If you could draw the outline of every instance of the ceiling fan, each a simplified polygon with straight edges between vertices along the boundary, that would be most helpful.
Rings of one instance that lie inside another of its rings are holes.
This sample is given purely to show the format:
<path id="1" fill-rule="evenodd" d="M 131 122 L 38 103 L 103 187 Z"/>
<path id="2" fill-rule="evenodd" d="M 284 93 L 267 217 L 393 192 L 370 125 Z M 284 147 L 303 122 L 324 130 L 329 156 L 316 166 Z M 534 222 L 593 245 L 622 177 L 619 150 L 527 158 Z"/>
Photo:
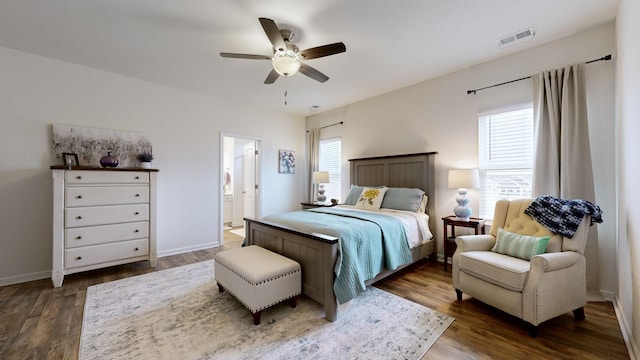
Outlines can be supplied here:
<path id="1" fill-rule="evenodd" d="M 271 84 L 275 82 L 279 76 L 289 77 L 299 72 L 311 78 L 322 83 L 326 82 L 329 78 L 328 76 L 303 62 L 303 61 L 341 53 L 346 51 L 345 45 L 341 42 L 301 50 L 291 41 L 294 35 L 293 31 L 285 29 L 279 29 L 273 20 L 266 18 L 258 18 L 267 36 L 273 46 L 273 55 L 259 55 L 220 52 L 221 57 L 257 60 L 271 60 L 273 68 L 264 81 L 265 84 Z"/>

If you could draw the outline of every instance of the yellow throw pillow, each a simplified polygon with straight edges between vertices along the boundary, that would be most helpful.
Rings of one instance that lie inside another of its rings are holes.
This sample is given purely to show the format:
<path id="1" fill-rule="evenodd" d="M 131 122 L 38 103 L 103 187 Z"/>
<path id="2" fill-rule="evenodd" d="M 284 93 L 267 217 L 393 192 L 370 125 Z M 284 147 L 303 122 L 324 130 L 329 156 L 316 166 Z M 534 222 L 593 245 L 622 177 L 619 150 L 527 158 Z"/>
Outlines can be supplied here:
<path id="1" fill-rule="evenodd" d="M 360 208 L 366 210 L 379 210 L 383 200 L 385 194 L 387 189 L 386 187 L 378 188 L 369 187 L 365 187 L 362 192 L 355 206 L 356 208 Z"/>

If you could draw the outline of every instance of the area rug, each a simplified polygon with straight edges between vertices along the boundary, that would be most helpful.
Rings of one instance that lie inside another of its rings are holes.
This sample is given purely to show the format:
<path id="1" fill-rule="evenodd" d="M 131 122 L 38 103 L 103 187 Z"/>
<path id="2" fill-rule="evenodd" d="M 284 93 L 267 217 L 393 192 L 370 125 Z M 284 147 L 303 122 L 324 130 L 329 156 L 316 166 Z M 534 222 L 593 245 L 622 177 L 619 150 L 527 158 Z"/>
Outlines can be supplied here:
<path id="1" fill-rule="evenodd" d="M 87 290 L 79 353 L 79 359 L 420 359 L 455 319 L 371 286 L 350 303 L 335 322 L 327 322 L 321 305 L 305 296 L 301 297 L 296 308 L 291 308 L 286 302 L 264 310 L 261 325 L 253 326 L 251 313 L 227 292 L 219 293 L 214 277 L 212 260 L 91 286 Z"/>

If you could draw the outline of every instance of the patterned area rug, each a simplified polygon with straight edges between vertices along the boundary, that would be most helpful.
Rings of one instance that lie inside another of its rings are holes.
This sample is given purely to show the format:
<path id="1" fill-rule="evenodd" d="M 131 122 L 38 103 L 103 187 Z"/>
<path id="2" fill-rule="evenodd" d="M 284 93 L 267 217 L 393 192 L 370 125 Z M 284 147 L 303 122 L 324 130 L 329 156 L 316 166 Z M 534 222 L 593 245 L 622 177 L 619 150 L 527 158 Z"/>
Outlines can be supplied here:
<path id="1" fill-rule="evenodd" d="M 381 290 L 371 287 L 351 302 L 346 310 L 340 313 L 337 321 L 332 323 L 325 320 L 322 306 L 302 295 L 296 308 L 291 308 L 286 302 L 263 311 L 261 324 L 254 327 L 250 312 L 227 292 L 219 293 L 213 274 L 214 269 L 212 260 L 88 287 L 80 344 L 80 359 L 382 359 L 420 359 L 455 319 Z"/>

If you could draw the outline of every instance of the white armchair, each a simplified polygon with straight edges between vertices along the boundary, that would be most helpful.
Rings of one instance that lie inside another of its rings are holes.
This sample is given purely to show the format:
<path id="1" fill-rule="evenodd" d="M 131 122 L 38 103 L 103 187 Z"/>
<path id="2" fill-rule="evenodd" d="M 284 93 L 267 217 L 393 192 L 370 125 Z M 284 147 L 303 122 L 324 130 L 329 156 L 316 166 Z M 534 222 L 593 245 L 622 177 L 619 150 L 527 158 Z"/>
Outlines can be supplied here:
<path id="1" fill-rule="evenodd" d="M 554 235 L 547 229 L 524 212 L 532 201 L 531 199 L 510 200 L 497 201 L 490 234 L 458 236 L 456 240 L 457 248 L 452 259 L 452 278 L 458 301 L 462 300 L 463 292 L 483 302 L 506 312 L 531 324 L 530 335 L 536 336 L 537 326 L 547 320 L 571 311 L 577 319 L 584 319 L 584 306 L 586 302 L 586 261 L 583 255 L 590 223 L 590 216 L 584 216 L 575 235 L 571 238 Z M 491 251 L 495 243 L 499 227 L 511 233 L 533 236 L 551 236 L 544 254 L 536 255 L 527 260 Z"/>

